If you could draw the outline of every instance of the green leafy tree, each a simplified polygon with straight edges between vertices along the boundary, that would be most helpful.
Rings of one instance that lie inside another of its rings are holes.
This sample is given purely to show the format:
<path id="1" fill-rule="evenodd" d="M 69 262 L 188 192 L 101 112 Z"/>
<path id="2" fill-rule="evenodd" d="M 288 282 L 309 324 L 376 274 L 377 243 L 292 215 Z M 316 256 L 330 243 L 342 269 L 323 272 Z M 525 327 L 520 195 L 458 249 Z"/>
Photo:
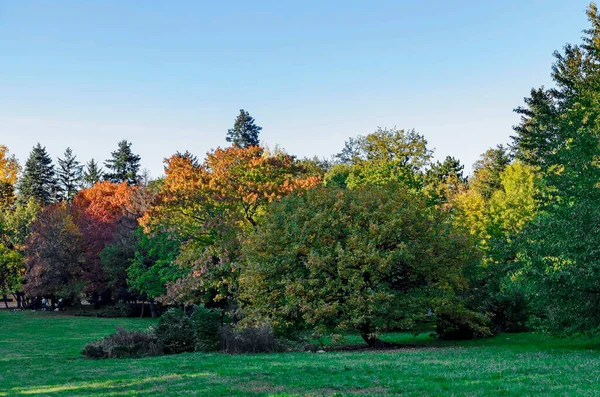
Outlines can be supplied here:
<path id="1" fill-rule="evenodd" d="M 259 134 L 263 127 L 256 125 L 255 120 L 249 113 L 243 109 L 240 109 L 240 112 L 235 121 L 233 128 L 228 130 L 226 140 L 239 147 L 246 148 L 252 146 L 259 146 Z"/>
<path id="2" fill-rule="evenodd" d="M 499 236 L 507 236 L 519 234 L 526 225 L 532 221 L 538 210 L 539 206 L 539 197 L 541 190 L 541 182 L 538 177 L 534 168 L 520 162 L 516 162 L 506 167 L 500 175 L 501 188 L 493 193 L 489 203 L 490 231 L 492 235 Z"/>
<path id="3" fill-rule="evenodd" d="M 323 180 L 323 184 L 328 187 L 333 188 L 347 188 L 347 181 L 349 176 L 352 171 L 352 166 L 348 164 L 344 163 L 340 163 L 332 166 L 324 176 Z"/>
<path id="4" fill-rule="evenodd" d="M 70 202 L 81 187 L 83 167 L 73 154 L 71 148 L 66 148 L 63 159 L 59 158 L 58 163 L 59 167 L 57 173 L 58 190 L 60 194 L 61 199 Z"/>
<path id="5" fill-rule="evenodd" d="M 127 289 L 127 270 L 135 256 L 138 240 L 137 235 L 133 233 L 127 228 L 118 225 L 114 237 L 114 242 L 105 246 L 100 255 L 102 265 L 106 278 L 108 287 L 118 295 L 118 292 Z"/>
<path id="6" fill-rule="evenodd" d="M 0 244 L 0 295 L 16 294 L 22 290 L 22 280 L 25 269 L 22 255 L 15 251 L 9 249 L 2 244 Z M 8 306 L 7 301 L 5 303 L 7 308 Z"/>
<path id="7" fill-rule="evenodd" d="M 245 244 L 246 263 L 240 277 L 240 299 L 249 322 L 267 322 L 282 332 L 291 329 L 313 328 L 319 331 L 359 332 L 370 346 L 381 344 L 376 334 L 393 329 L 409 329 L 428 318 L 428 311 L 454 303 L 458 293 L 467 285 L 464 275 L 466 269 L 477 264 L 469 237 L 453 229 L 447 213 L 435 210 L 420 196 L 391 185 L 384 187 L 367 187 L 343 190 L 318 188 L 277 201 L 270 207 L 263 225 Z"/>
<path id="8" fill-rule="evenodd" d="M 501 174 L 511 162 L 510 155 L 507 148 L 502 145 L 497 145 L 496 148 L 491 148 L 481 155 L 479 160 L 473 165 L 473 177 L 471 183 L 472 188 L 482 195 L 486 200 L 490 199 L 494 192 L 501 189 Z"/>
<path id="9" fill-rule="evenodd" d="M 600 318 L 597 314 L 600 307 L 600 267 L 597 254 L 600 193 L 598 182 L 600 178 L 600 85 L 600 13 L 593 2 L 586 11 L 591 27 L 584 31 L 583 43 L 579 45 L 568 44 L 554 54 L 555 58 L 551 74 L 555 87 L 549 90 L 533 90 L 524 107 L 516 109 L 523 116 L 520 125 L 515 128 L 514 147 L 517 156 L 529 163 L 540 167 L 546 187 L 546 192 L 540 213 L 524 231 L 523 240 L 517 259 L 521 264 L 524 283 L 528 288 L 528 297 L 533 304 L 537 327 L 550 332 L 564 334 L 597 333 L 600 328 Z"/>
<path id="10" fill-rule="evenodd" d="M 167 233 L 161 232 L 146 234 L 140 229 L 135 233 L 138 240 L 135 250 L 134 256 L 127 270 L 127 279 L 129 287 L 150 299 L 165 295 L 167 291 L 167 284 L 174 282 L 184 274 L 180 268 L 175 264 L 175 260 L 179 254 L 181 242 L 175 239 Z"/>
<path id="11" fill-rule="evenodd" d="M 413 189 L 418 189 L 422 187 L 425 168 L 429 164 L 432 152 L 427 147 L 427 142 L 424 137 L 413 130 L 408 131 L 395 129 L 379 129 L 373 133 L 366 136 L 360 136 L 347 141 L 343 150 L 336 156 L 342 164 L 347 164 L 351 168 L 345 183 L 347 187 L 352 188 L 363 185 L 382 185 L 392 182 L 398 183 Z"/>
<path id="12" fill-rule="evenodd" d="M 112 159 L 106 160 L 104 164 L 108 171 L 104 176 L 104 179 L 114 183 L 126 182 L 131 185 L 137 184 L 138 180 L 138 174 L 140 167 L 140 156 L 134 154 L 131 149 L 131 143 L 126 140 L 123 140 L 118 143 L 118 149 L 111 153 Z"/>
<path id="13" fill-rule="evenodd" d="M 38 143 L 33 149 L 25 164 L 24 172 L 18 184 L 19 196 L 19 201 L 24 204 L 31 198 L 44 205 L 54 202 L 56 197 L 57 184 L 55 171 L 52 161 L 45 148 Z"/>
<path id="14" fill-rule="evenodd" d="M 600 244 L 598 229 L 600 222 L 600 210 L 597 202 L 590 200 L 580 200 L 569 205 L 555 205 L 552 210 L 541 213 L 525 231 L 525 236 L 518 258 L 522 267 L 522 278 L 527 297 L 532 303 L 534 316 L 531 322 L 537 329 L 559 335 L 598 334 L 600 322 L 599 308 L 600 304 L 600 260 L 597 254 L 597 248 Z"/>
<path id="15" fill-rule="evenodd" d="M 463 174 L 464 167 L 459 160 L 448 155 L 443 162 L 439 162 L 433 163 L 426 173 L 425 182 L 427 192 L 436 204 L 443 204 L 448 202 L 453 196 L 466 189 L 467 179 Z"/>
<path id="16" fill-rule="evenodd" d="M 87 283 L 84 279 L 85 267 L 85 255 L 83 250 L 82 235 L 73 221 L 69 208 L 64 202 L 46 207 L 38 214 L 37 218 L 32 225 L 32 231 L 26 242 L 25 259 L 27 270 L 25 277 L 27 282 L 24 286 L 25 292 L 30 296 L 53 295 L 78 300 Z"/>
<path id="17" fill-rule="evenodd" d="M 6 246 L 8 249 L 15 250 L 22 254 L 24 250 L 26 240 L 31 232 L 31 226 L 41 209 L 40 205 L 32 198 L 27 203 L 17 203 L 13 209 L 6 209 L 0 213 L 0 243 Z"/>
<path id="18" fill-rule="evenodd" d="M 92 158 L 86 165 L 82 176 L 82 180 L 86 188 L 90 188 L 91 187 L 102 180 L 103 172 L 104 174 L 102 167 L 99 167 L 98 163 Z"/>

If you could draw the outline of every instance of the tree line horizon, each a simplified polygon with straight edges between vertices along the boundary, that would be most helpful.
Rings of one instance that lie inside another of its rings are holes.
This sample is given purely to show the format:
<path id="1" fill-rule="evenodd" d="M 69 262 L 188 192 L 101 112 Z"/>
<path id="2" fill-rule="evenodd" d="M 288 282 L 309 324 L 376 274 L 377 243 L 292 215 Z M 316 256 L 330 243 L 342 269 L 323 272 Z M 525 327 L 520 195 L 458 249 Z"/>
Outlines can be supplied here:
<path id="1" fill-rule="evenodd" d="M 5 146 L 0 146 L 0 294 L 14 294 L 20 306 L 37 296 L 61 297 L 75 301 L 86 295 L 105 303 L 135 299 L 166 305 L 201 305 L 234 313 L 240 327 L 267 325 L 283 336 L 305 331 L 361 334 L 368 345 L 377 345 L 379 333 L 392 330 L 415 330 L 422 324 L 434 324 L 439 337 L 458 339 L 489 336 L 500 331 L 536 330 L 561 335 L 598 334 L 600 325 L 600 177 L 600 14 L 594 2 L 586 10 L 590 25 L 579 43 L 555 52 L 551 73 L 555 88 L 534 88 L 515 111 L 522 117 L 508 146 L 498 145 L 481 154 L 469 178 L 463 174 L 464 166 L 452 156 L 436 162 L 424 136 L 413 130 L 379 128 L 372 133 L 351 138 L 331 161 L 296 157 L 277 149 L 260 147 L 260 127 L 243 108 L 225 138 L 232 146 L 210 150 L 202 161 L 188 151 L 165 158 L 165 177 L 151 180 L 140 176 L 140 159 L 123 140 L 101 168 L 93 159 L 84 167 L 68 147 L 55 172 L 51 159 L 39 143 L 31 153 L 19 178 L 20 166 Z"/>

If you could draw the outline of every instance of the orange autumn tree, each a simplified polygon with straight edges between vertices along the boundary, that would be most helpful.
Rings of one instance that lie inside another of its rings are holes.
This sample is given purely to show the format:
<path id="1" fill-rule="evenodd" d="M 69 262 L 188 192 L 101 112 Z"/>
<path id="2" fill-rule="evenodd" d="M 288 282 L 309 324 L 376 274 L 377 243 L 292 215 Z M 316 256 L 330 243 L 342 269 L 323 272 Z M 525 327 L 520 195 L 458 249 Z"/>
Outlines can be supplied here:
<path id="1" fill-rule="evenodd" d="M 308 189 L 321 183 L 321 177 L 313 174 L 292 156 L 282 153 L 270 154 L 261 147 L 253 146 L 245 148 L 233 146 L 226 148 L 220 148 L 208 153 L 205 161 L 201 164 L 189 153 L 177 154 L 166 160 L 165 177 L 157 204 L 143 217 L 142 223 L 147 232 L 161 230 L 176 235 L 183 247 L 176 261 L 177 265 L 187 270 L 187 275 L 170 285 L 168 296 L 177 301 L 224 305 L 235 291 L 241 243 L 245 234 L 252 233 L 264 214 L 268 203 L 295 191 Z"/>
<path id="2" fill-rule="evenodd" d="M 81 239 L 85 260 L 85 267 L 84 278 L 88 283 L 88 291 L 99 293 L 106 289 L 106 277 L 99 255 L 106 245 L 112 242 L 115 230 L 119 221 L 122 219 L 131 200 L 132 188 L 126 183 L 117 184 L 105 181 L 97 183 L 92 187 L 78 192 L 73 200 L 72 209 L 74 221 L 82 235 Z"/>

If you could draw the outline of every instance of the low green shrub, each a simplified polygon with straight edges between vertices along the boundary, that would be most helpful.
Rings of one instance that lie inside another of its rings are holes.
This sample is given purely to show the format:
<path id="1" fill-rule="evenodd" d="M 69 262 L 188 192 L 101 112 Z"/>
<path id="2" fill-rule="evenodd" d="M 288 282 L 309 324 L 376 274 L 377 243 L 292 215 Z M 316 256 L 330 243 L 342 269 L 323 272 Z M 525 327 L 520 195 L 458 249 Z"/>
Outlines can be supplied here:
<path id="1" fill-rule="evenodd" d="M 507 289 L 492 296 L 491 300 L 490 309 L 493 314 L 493 323 L 498 329 L 504 332 L 523 332 L 528 331 L 527 323 L 530 316 L 531 308 L 524 293 L 518 289 Z"/>
<path id="2" fill-rule="evenodd" d="M 161 316 L 155 329 L 155 334 L 162 345 L 165 353 L 170 354 L 175 354 L 194 351 L 196 346 L 197 338 L 192 322 L 181 309 L 170 309 Z"/>
<path id="3" fill-rule="evenodd" d="M 196 341 L 195 350 L 207 352 L 212 351 L 219 351 L 221 343 L 220 338 L 220 333 L 223 315 L 222 310 L 216 309 L 211 309 L 201 306 L 196 306 L 190 318 L 193 327 L 196 335 Z"/>
<path id="4" fill-rule="evenodd" d="M 95 359 L 108 358 L 135 358 L 160 355 L 163 351 L 160 343 L 156 336 L 151 332 L 129 331 L 118 327 L 117 332 L 99 340 L 87 344 L 82 353 L 86 357 Z"/>
<path id="5" fill-rule="evenodd" d="M 446 340 L 466 340 L 476 338 L 491 337 L 493 333 L 490 327 L 490 322 L 488 317 L 483 314 L 473 311 L 461 306 L 456 306 L 451 308 L 444 308 L 443 311 L 436 313 L 436 331 L 438 338 Z"/>

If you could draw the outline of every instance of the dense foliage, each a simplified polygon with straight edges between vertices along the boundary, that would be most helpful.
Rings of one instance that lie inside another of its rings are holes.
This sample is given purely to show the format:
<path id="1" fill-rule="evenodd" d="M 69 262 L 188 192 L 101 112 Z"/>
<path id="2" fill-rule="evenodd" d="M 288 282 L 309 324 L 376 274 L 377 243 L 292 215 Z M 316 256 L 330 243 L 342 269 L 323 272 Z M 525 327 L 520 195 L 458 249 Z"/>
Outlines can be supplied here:
<path id="1" fill-rule="evenodd" d="M 102 168 L 93 158 L 83 166 L 69 147 L 57 161 L 57 168 L 41 143 L 36 145 L 22 168 L 6 147 L 0 144 L 0 294 L 14 294 L 20 307 L 44 298 L 103 304 L 139 302 L 157 316 L 162 306 L 198 307 L 190 319 L 182 312 L 168 311 L 156 330 L 163 352 L 215 350 L 219 331 L 231 351 L 273 348 L 274 334 L 358 332 L 371 346 L 382 344 L 377 334 L 391 330 L 413 330 L 423 326 L 435 328 L 440 338 L 459 339 L 488 336 L 497 331 L 520 331 L 530 328 L 565 335 L 600 333 L 600 262 L 598 230 L 600 209 L 600 11 L 591 3 L 587 13 L 591 27 L 585 30 L 582 45 L 568 45 L 556 53 L 552 70 L 553 88 L 535 88 L 516 111 L 522 118 L 510 143 L 485 150 L 467 177 L 459 160 L 451 156 L 436 162 L 424 136 L 412 129 L 378 128 L 372 133 L 348 139 L 338 155 L 330 159 L 299 159 L 279 149 L 260 146 L 261 126 L 243 109 L 225 138 L 232 146 L 215 148 L 203 160 L 186 151 L 165 159 L 165 176 L 152 181 L 140 168 L 141 157 L 133 152 L 131 143 L 123 139 Z"/>
<path id="2" fill-rule="evenodd" d="M 466 272 L 475 265 L 477 257 L 468 237 L 452 227 L 448 214 L 429 206 L 425 199 L 394 184 L 384 188 L 374 187 L 343 190 L 321 188 L 287 198 L 272 206 L 263 224 L 246 244 L 247 264 L 241 282 L 240 298 L 253 322 L 265 321 L 279 329 L 291 327 L 295 329 L 309 327 L 324 331 L 359 331 L 370 345 L 377 343 L 375 335 L 379 332 L 396 329 L 411 329 L 416 323 L 427 321 L 432 312 L 457 299 L 457 293 L 467 288 Z"/>

